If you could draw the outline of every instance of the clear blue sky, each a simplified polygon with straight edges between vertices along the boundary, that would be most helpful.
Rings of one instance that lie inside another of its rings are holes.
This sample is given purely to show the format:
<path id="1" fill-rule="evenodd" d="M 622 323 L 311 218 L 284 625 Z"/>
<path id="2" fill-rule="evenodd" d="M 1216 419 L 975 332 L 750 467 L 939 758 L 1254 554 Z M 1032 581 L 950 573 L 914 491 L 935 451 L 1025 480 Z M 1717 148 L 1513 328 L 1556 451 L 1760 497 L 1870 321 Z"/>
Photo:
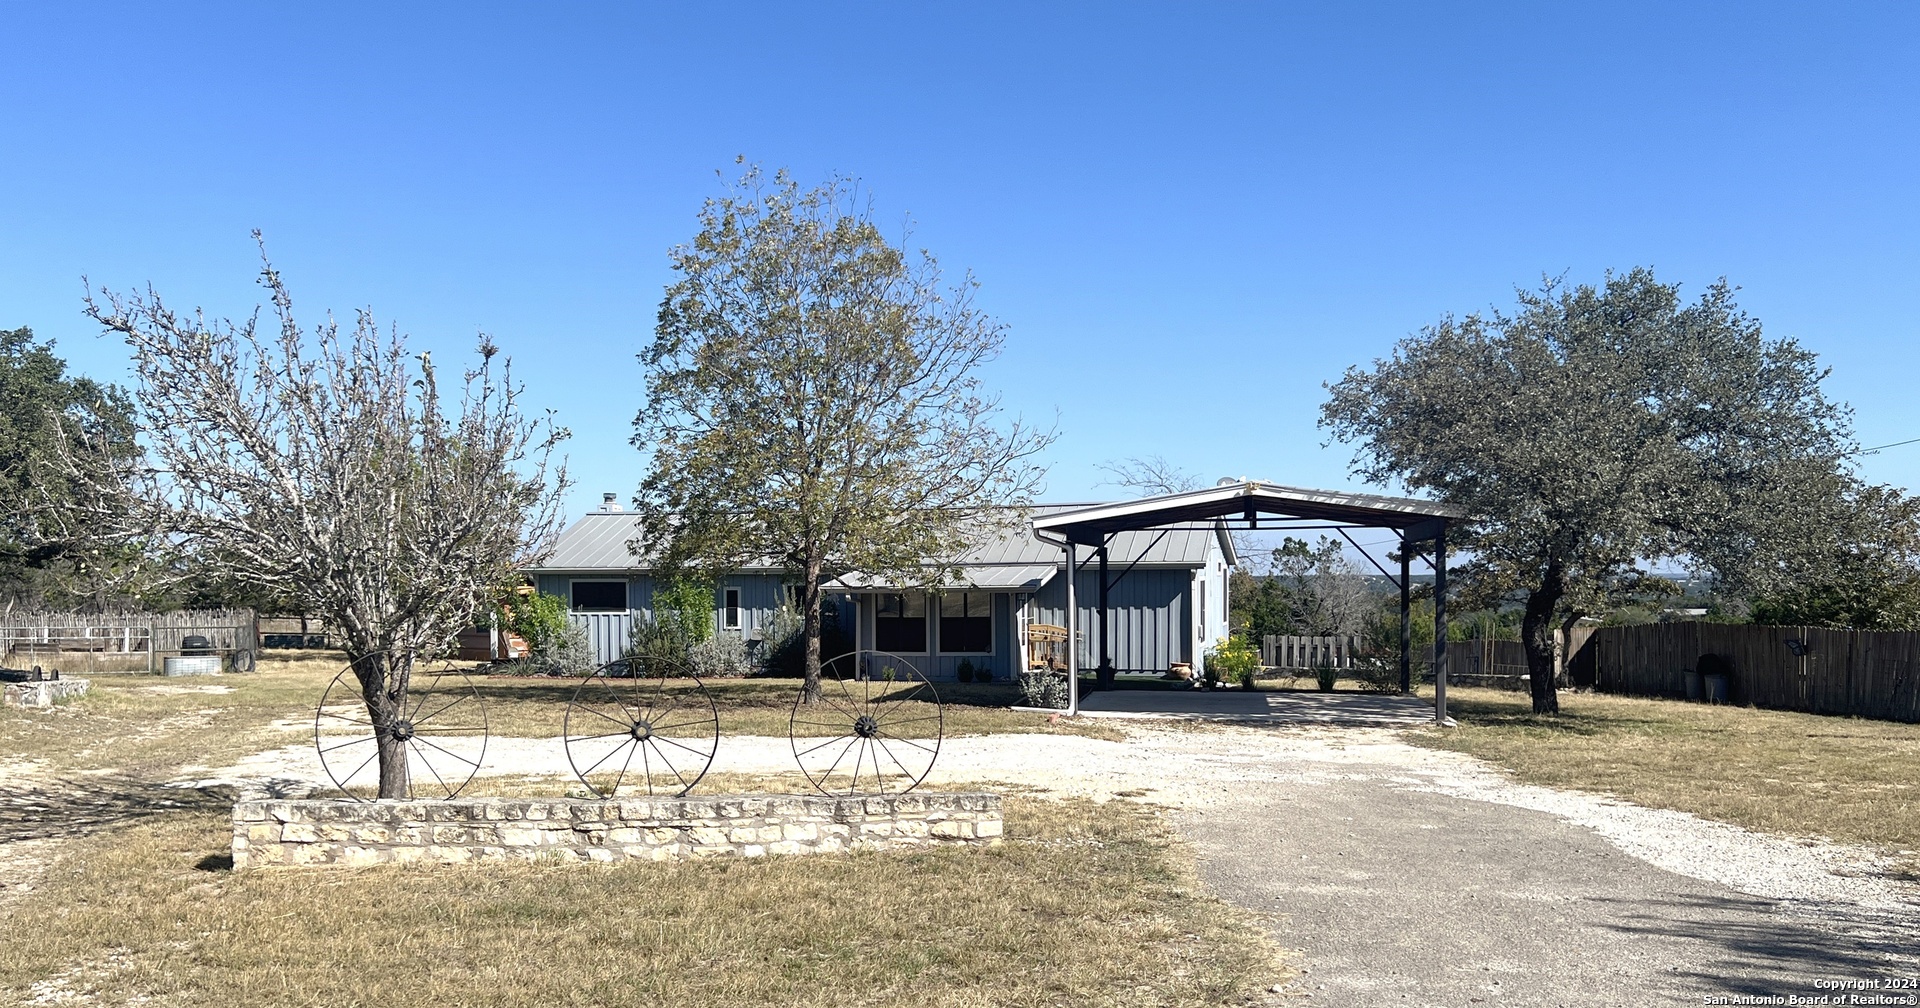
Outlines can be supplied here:
<path id="1" fill-rule="evenodd" d="M 86 374 L 123 381 L 123 352 L 79 316 L 80 276 L 121 289 L 152 282 L 174 304 L 243 315 L 259 300 L 249 228 L 262 228 L 307 317 L 369 305 L 443 360 L 485 329 L 513 356 L 534 405 L 554 407 L 573 430 L 574 512 L 638 482 L 638 454 L 626 444 L 640 391 L 634 353 L 649 336 L 671 245 L 691 237 L 696 209 L 738 154 L 813 181 L 837 171 L 862 178 L 889 219 L 913 215 L 919 243 L 982 281 L 981 303 L 1011 328 L 1007 351 L 986 376 L 1013 412 L 1060 421 L 1048 498 L 1111 497 L 1096 462 L 1158 453 L 1207 478 L 1240 474 L 1307 486 L 1349 487 L 1346 449 L 1324 448 L 1314 420 L 1325 382 L 1439 316 L 1510 303 L 1513 285 L 1645 264 L 1694 290 L 1725 274 L 1774 336 L 1796 335 L 1834 368 L 1829 391 L 1853 404 L 1864 445 L 1920 438 L 1914 343 L 1920 316 L 1920 16 L 1912 5 L 1278 5 L 710 5 L 541 8 L 235 4 L 169 8 L 42 3 L 0 5 L 0 327 L 33 326 Z M 1920 444 L 1867 458 L 1861 471 L 1873 480 L 1920 487 Z"/>

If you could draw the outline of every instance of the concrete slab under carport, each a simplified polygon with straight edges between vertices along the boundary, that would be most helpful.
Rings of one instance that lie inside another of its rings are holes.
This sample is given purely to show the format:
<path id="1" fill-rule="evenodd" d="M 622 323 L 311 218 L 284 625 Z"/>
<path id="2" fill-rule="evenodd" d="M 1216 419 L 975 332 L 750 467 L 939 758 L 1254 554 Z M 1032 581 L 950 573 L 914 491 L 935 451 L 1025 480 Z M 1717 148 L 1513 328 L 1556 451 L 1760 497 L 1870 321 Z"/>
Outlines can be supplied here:
<path id="1" fill-rule="evenodd" d="M 1251 724 L 1296 725 L 1334 725 L 1376 727 L 1415 727 L 1433 724 L 1434 709 L 1431 702 L 1407 695 L 1339 692 L 1173 689 L 1116 689 L 1082 695 L 1079 713 L 1088 717 L 1226 721 Z"/>

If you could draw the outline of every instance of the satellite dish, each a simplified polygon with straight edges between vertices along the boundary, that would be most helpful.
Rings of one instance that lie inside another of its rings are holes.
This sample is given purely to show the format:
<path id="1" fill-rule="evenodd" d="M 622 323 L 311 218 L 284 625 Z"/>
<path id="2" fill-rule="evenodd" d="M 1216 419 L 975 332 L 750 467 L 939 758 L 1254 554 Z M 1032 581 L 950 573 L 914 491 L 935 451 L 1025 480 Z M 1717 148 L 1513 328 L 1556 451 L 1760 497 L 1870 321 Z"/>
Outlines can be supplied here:
<path id="1" fill-rule="evenodd" d="M 1216 483 L 1216 487 L 1221 487 L 1240 484 L 1246 481 L 1244 479 L 1233 477 L 1222 477 Z"/>

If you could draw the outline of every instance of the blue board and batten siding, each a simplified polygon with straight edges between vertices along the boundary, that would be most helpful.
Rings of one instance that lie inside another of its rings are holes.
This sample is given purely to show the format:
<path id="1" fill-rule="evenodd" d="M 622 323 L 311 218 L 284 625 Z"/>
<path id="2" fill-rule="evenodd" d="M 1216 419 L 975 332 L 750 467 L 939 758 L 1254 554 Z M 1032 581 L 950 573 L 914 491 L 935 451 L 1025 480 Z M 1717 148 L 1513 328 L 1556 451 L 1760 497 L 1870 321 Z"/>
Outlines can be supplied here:
<path id="1" fill-rule="evenodd" d="M 1134 569 L 1113 583 L 1109 591 L 1109 653 L 1118 671 L 1165 672 L 1173 662 L 1193 663 L 1193 646 L 1187 616 L 1191 606 L 1193 570 L 1185 569 Z M 1082 568 L 1076 580 L 1076 607 L 1079 611 L 1079 667 L 1093 670 L 1098 664 L 1098 570 Z M 1065 626 L 1065 573 L 1048 580 L 1036 598 L 1035 622 Z"/>
<path id="2" fill-rule="evenodd" d="M 1124 671 L 1163 672 L 1178 662 L 1201 667 L 1204 653 L 1226 633 L 1226 534 L 1216 528 L 1121 532 L 1110 540 L 1109 649 L 1116 668 Z M 1005 679 L 1021 667 L 1020 627 L 1024 621 L 1064 625 L 1064 575 L 1059 548 L 1019 528 L 999 530 L 972 549 L 959 563 L 969 574 L 965 581 L 993 595 L 990 654 L 945 654 L 940 651 L 938 602 L 927 605 L 927 652 L 913 658 L 935 679 L 952 680 L 963 660 Z M 620 658 L 628 648 L 634 619 L 652 617 L 654 588 L 649 571 L 636 568 L 632 543 L 640 531 L 633 516 L 609 508 L 588 515 L 561 536 L 547 567 L 534 572 L 538 590 L 567 599 L 573 623 L 586 628 L 596 654 L 602 662 Z M 715 595 L 715 629 L 752 638 L 762 637 L 786 595 L 785 580 L 778 572 L 748 572 L 725 577 Z M 1080 665 L 1088 670 L 1098 665 L 1098 571 L 1091 563 L 1081 567 L 1077 588 Z M 842 626 L 855 630 L 859 647 L 874 647 L 874 605 L 880 594 L 902 594 L 869 583 L 856 596 L 832 595 Z M 581 582 L 624 583 L 625 608 L 615 609 L 622 595 L 605 588 L 592 592 L 586 609 L 575 609 L 574 585 Z M 740 624 L 737 630 L 723 626 L 725 592 L 739 591 Z"/>
<path id="3" fill-rule="evenodd" d="M 654 586 L 652 576 L 645 574 L 620 575 L 601 572 L 584 571 L 576 573 L 540 573 L 536 578 L 537 591 L 567 599 L 571 610 L 573 582 L 625 581 L 626 585 L 627 610 L 621 611 L 570 611 L 571 622 L 586 629 L 597 660 L 603 663 L 614 660 L 624 655 L 630 643 L 634 618 L 652 619 Z M 745 575 L 727 576 L 716 593 L 715 628 L 748 635 L 767 628 L 785 596 L 784 581 L 779 575 Z M 727 588 L 740 591 L 741 625 L 737 630 L 721 627 L 722 606 Z"/>

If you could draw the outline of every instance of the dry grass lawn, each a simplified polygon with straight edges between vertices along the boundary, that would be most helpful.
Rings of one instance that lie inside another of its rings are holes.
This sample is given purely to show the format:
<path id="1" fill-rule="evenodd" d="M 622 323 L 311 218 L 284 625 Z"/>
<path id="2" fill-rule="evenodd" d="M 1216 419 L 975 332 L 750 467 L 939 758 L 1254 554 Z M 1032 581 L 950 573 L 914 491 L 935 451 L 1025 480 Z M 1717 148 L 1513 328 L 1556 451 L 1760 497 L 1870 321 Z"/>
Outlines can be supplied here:
<path id="1" fill-rule="evenodd" d="M 1232 1005 L 1285 976 L 1283 966 L 1254 918 L 1203 893 L 1186 856 L 1151 811 L 1126 803 L 1060 802 L 1015 796 L 1007 800 L 1008 841 L 1002 848 L 601 866 L 548 865 L 231 872 L 226 869 L 227 818 L 219 812 L 179 813 L 72 844 L 41 888 L 7 908 L 10 933 L 34 935 L 32 942 L 0 943 L 0 1001 L 70 993 L 91 1003 L 300 1005 L 407 1004 L 515 1006 L 651 1004 L 722 1005 Z"/>
<path id="2" fill-rule="evenodd" d="M 1408 733 L 1419 744 L 1473 754 L 1506 766 L 1527 782 L 1610 793 L 1642 805 L 1679 810 L 1764 831 L 1887 846 L 1913 871 L 1920 874 L 1920 725 L 1660 700 L 1562 692 L 1559 717 L 1535 717 L 1526 695 L 1486 689 L 1449 689 L 1449 713 L 1460 723 L 1457 729 Z"/>
<path id="3" fill-rule="evenodd" d="M 214 764 L 295 739 L 338 659 L 276 656 L 253 675 L 184 680 L 100 677 L 93 694 L 49 712 L 0 711 L 0 761 L 45 761 L 0 789 L 0 841 L 45 836 L 0 853 L 53 859 L 33 889 L 0 888 L 6 932 L 33 940 L 0 942 L 0 1004 L 497 1005 L 1213 1005 L 1242 1003 L 1286 973 L 1259 920 L 1204 893 L 1185 851 L 1152 810 L 1127 802 L 1056 801 L 1018 793 L 1007 797 L 1004 847 L 610 866 L 545 864 L 230 872 L 226 796 L 157 786 L 192 764 Z M 504 733 L 554 734 L 567 684 L 538 678 L 481 681 Z M 752 680 L 718 682 L 724 731 L 782 735 L 796 682 Z M 949 708 L 951 734 L 1067 729 L 996 707 L 991 685 Z M 713 778 L 700 790 L 796 790 L 798 775 Z M 493 794 L 563 794 L 570 779 L 489 779 Z M 35 778 L 79 786 L 42 791 Z"/>

